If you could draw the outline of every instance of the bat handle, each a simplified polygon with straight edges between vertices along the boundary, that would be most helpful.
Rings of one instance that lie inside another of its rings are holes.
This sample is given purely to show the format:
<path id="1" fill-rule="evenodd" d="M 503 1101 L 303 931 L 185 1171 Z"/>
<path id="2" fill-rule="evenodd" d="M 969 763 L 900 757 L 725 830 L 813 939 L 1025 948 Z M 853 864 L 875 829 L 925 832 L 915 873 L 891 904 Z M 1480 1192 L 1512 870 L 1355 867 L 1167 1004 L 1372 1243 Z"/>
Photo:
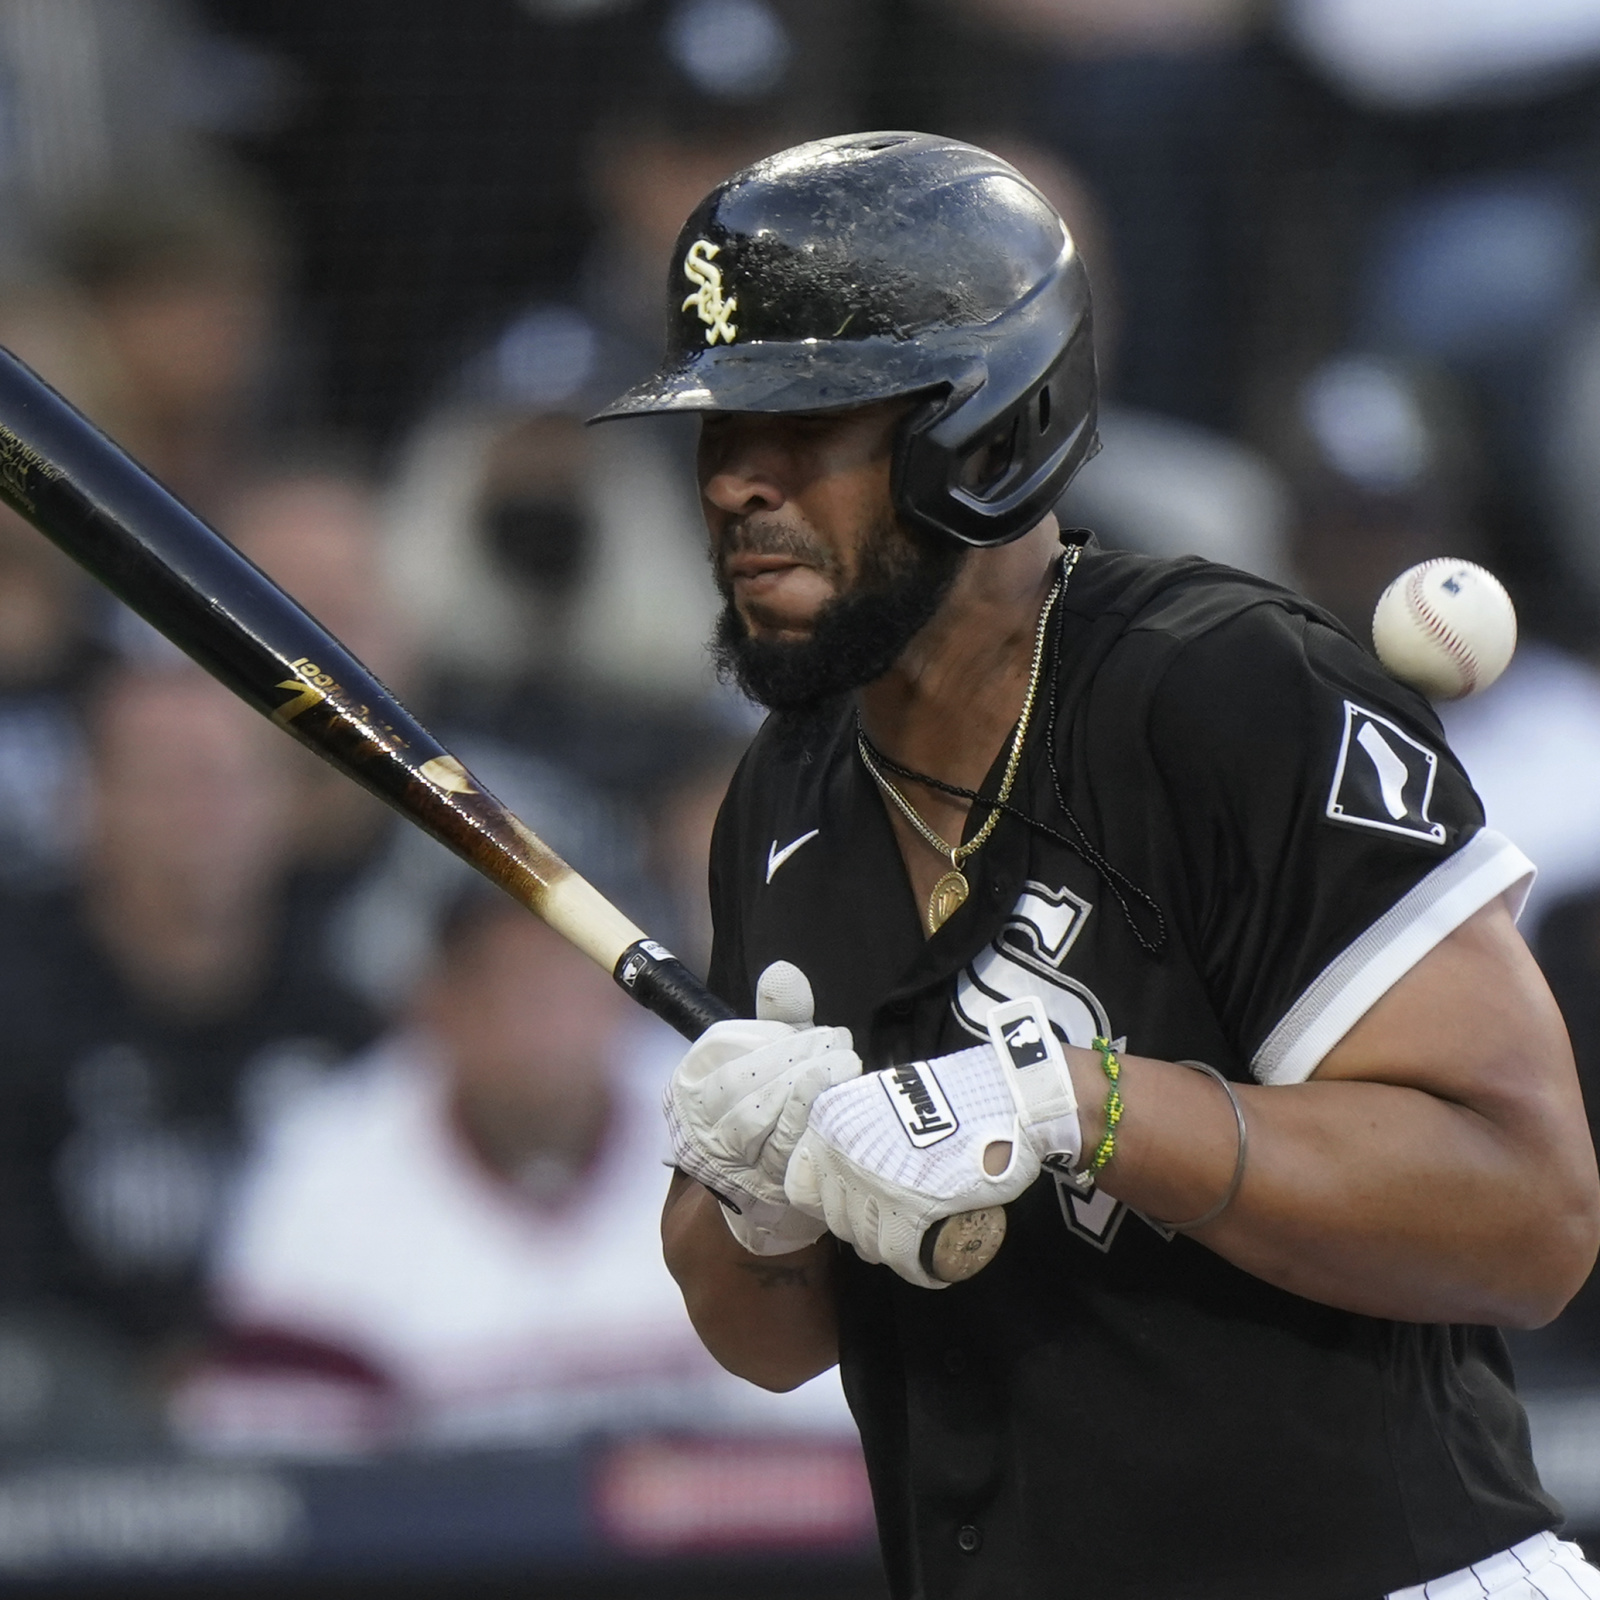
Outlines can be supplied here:
<path id="1" fill-rule="evenodd" d="M 641 939 L 628 946 L 616 963 L 613 974 L 616 981 L 640 1003 L 667 1022 L 686 1038 L 694 1039 L 715 1023 L 735 1017 L 734 1011 L 710 991 L 682 962 L 653 940 Z M 988 1264 L 1004 1240 L 1007 1213 L 1000 1207 L 986 1207 L 939 1221 L 924 1234 L 919 1253 L 923 1269 L 941 1282 L 956 1283 L 971 1277 Z"/>
<path id="2" fill-rule="evenodd" d="M 734 1019 L 736 1012 L 710 991 L 694 973 L 661 944 L 647 938 L 637 940 L 625 948 L 613 967 L 613 978 L 636 1001 L 668 1023 L 685 1038 L 694 1040 L 717 1022 Z"/>

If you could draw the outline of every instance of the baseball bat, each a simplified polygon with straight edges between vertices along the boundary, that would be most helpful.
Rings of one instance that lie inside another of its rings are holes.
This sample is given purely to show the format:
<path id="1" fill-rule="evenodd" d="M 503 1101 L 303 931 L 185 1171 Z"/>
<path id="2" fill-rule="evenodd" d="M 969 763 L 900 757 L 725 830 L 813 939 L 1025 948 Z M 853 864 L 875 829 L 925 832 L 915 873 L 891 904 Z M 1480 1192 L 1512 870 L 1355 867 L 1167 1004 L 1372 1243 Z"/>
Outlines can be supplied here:
<path id="1" fill-rule="evenodd" d="M 0 347 L 0 498 L 225 687 L 485 875 L 609 972 L 633 998 L 690 1039 L 734 1013 L 666 949 L 649 938 L 476 780 L 365 666 L 294 601 L 14 355 Z M 1004 1211 L 991 1207 L 950 1221 L 923 1242 L 924 1265 L 947 1282 L 970 1276 L 986 1264 L 1003 1237 Z"/>

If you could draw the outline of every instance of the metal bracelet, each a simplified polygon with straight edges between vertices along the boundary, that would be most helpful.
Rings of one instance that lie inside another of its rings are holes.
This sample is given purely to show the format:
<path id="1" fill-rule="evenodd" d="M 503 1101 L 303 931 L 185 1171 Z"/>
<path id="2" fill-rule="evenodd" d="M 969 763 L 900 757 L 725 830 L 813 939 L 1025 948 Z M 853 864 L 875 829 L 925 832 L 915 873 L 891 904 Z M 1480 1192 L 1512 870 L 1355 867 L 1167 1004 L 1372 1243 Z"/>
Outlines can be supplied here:
<path id="1" fill-rule="evenodd" d="M 1229 1185 L 1220 1200 L 1198 1217 L 1182 1222 L 1164 1222 L 1160 1225 L 1175 1232 L 1189 1232 L 1214 1220 L 1226 1210 L 1238 1193 L 1246 1168 L 1248 1152 L 1248 1129 L 1242 1107 L 1230 1081 L 1218 1070 L 1203 1062 L 1187 1060 L 1178 1063 L 1204 1073 L 1216 1080 L 1227 1095 L 1236 1120 L 1238 1139 L 1236 1162 Z"/>

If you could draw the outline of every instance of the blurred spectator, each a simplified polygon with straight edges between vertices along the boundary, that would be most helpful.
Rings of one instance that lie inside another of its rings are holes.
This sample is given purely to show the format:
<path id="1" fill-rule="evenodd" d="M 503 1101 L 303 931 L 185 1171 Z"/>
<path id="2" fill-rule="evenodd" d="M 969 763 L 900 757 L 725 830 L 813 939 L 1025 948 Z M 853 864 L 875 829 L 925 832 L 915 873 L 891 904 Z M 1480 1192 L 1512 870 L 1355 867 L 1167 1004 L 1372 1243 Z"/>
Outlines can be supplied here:
<path id="1" fill-rule="evenodd" d="M 84 576 L 61 552 L 8 509 L 0 508 L 0 890 L 10 895 L 58 885 L 73 867 L 81 843 L 84 801 L 83 743 L 77 705 L 78 681 L 88 661 L 85 624 L 89 610 Z"/>
<path id="2" fill-rule="evenodd" d="M 443 681 L 448 701 L 484 702 L 525 685 L 533 693 L 595 693 L 627 687 L 652 700 L 708 693 L 711 681 L 703 647 L 712 609 L 698 526 L 698 506 L 671 475 L 654 476 L 655 462 L 615 443 L 618 434 L 585 430 L 578 419 L 558 412 L 489 411 L 443 417 L 417 440 L 391 497 L 394 579 L 421 636 L 429 668 Z"/>
<path id="3" fill-rule="evenodd" d="M 1357 100 L 1388 109 L 1417 110 L 1457 102 L 1495 103 L 1551 92 L 1592 71 L 1600 59 L 1600 11 L 1578 0 L 1532 0 L 1513 6 L 1470 0 L 1287 0 L 1283 8 L 1284 29 L 1306 55 Z"/>
<path id="4" fill-rule="evenodd" d="M 744 114 L 779 95 L 799 109 L 808 131 L 835 132 L 858 122 L 850 107 L 870 63 L 878 0 L 533 0 L 477 7 L 464 17 L 429 0 L 332 7 L 269 0 L 203 0 L 212 24 L 290 61 L 305 87 L 287 123 L 256 146 L 300 221 L 304 302 L 327 357 L 320 395 L 330 422 L 387 451 L 463 358 L 532 302 L 590 287 L 604 305 L 613 295 L 591 282 L 595 124 L 635 107 L 651 116 L 669 91 L 679 98 L 660 120 L 692 143 L 708 89 Z M 643 153 L 635 182 L 659 187 L 671 173 Z M 659 293 L 664 255 L 649 264 L 651 288 Z M 652 305 L 647 334 L 654 345 L 659 309 Z"/>
<path id="5" fill-rule="evenodd" d="M 5 83 L 6 137 L 0 148 L 0 201 L 7 225 L 0 233 L 0 255 L 26 258 L 42 244 L 35 230 L 47 232 L 57 217 L 99 197 L 151 182 L 179 182 L 197 158 L 197 134 L 222 126 L 236 130 L 263 106 L 264 83 L 251 83 L 237 56 L 217 39 L 196 30 L 190 7 L 179 0 L 0 0 L 0 79 Z M 224 112 L 214 91 L 228 67 L 230 112 Z"/>
<path id="6" fill-rule="evenodd" d="M 64 554 L 8 508 L 0 508 L 0 893 L 28 892 L 58 885 L 73 866 L 82 839 L 84 770 L 79 691 L 100 650 L 94 639 L 98 620 L 113 603 Z M 0 287 L 0 345 L 19 356 L 80 407 L 107 419 L 112 409 L 109 370 L 96 321 L 75 296 L 58 286 L 21 280 Z"/>
<path id="7" fill-rule="evenodd" d="M 1559 159 L 1548 155 L 1519 168 L 1434 177 L 1377 216 L 1366 247 L 1356 306 L 1357 327 L 1371 344 L 1440 366 L 1464 384 L 1483 420 L 1478 447 L 1490 492 L 1485 527 L 1495 564 L 1537 601 L 1542 617 L 1568 641 L 1582 638 L 1600 617 L 1600 586 L 1570 536 L 1562 550 L 1562 487 L 1559 477 L 1553 495 L 1542 474 L 1553 459 L 1560 474 L 1561 451 L 1588 422 L 1580 395 L 1562 391 L 1558 374 L 1578 370 L 1581 357 L 1580 315 L 1593 294 L 1596 219 L 1588 174 L 1561 171 Z M 1594 138 L 1565 156 L 1587 167 L 1600 150 L 1600 92 L 1595 91 Z"/>
<path id="8" fill-rule="evenodd" d="M 1286 584 L 1296 582 L 1289 549 L 1290 500 L 1283 481 L 1260 452 L 1214 430 L 1149 411 L 1109 404 L 1100 417 L 1102 452 L 1083 469 L 1056 510 L 1064 525 L 1082 525 L 1096 532 L 1106 546 L 1135 549 L 1156 556 L 1195 554 Z"/>
<path id="9" fill-rule="evenodd" d="M 1279 581 L 1291 581 L 1287 488 L 1270 463 L 1257 451 L 1211 427 L 1104 398 L 1100 410 L 1101 451 L 1085 465 L 1056 509 L 1062 525 L 1090 527 L 1106 545 L 1161 556 L 1196 554 Z M 1120 294 L 1103 213 L 1088 185 L 1056 155 L 1013 135 L 977 131 L 972 140 L 1012 163 L 1047 196 L 1067 223 L 1093 284 L 1097 364 L 1103 381 L 1114 391 L 1120 351 Z"/>
<path id="10" fill-rule="evenodd" d="M 1363 641 L 1369 639 L 1371 615 L 1381 592 L 1400 571 L 1434 554 L 1483 559 L 1483 540 L 1477 521 L 1478 483 L 1467 416 L 1457 391 L 1442 374 L 1382 355 L 1357 350 L 1334 357 L 1301 376 L 1273 406 L 1272 446 L 1295 491 L 1294 563 L 1309 596 L 1332 611 Z"/>
<path id="11" fill-rule="evenodd" d="M 1261 282 L 1260 363 L 1268 371 L 1318 358 L 1345 341 L 1447 371 L 1483 421 L 1474 444 L 1480 471 L 1478 521 L 1492 563 L 1535 608 L 1552 636 L 1581 649 L 1600 617 L 1600 595 L 1572 535 L 1573 476 L 1582 483 L 1582 426 L 1569 423 L 1571 359 L 1592 290 L 1597 217 L 1592 176 L 1600 149 L 1600 21 L 1585 0 L 1534 0 L 1527 6 L 1359 0 L 1291 0 L 1282 13 L 1283 33 L 1303 65 L 1283 61 L 1275 229 L 1282 248 L 1274 270 Z M 1554 454 L 1556 483 L 1544 478 Z"/>
<path id="12" fill-rule="evenodd" d="M 406 689 L 412 669 L 408 624 L 389 589 L 382 559 L 382 533 L 375 490 L 367 480 L 332 457 L 299 462 L 279 451 L 279 464 L 240 483 L 218 519 L 231 542 L 308 610 L 393 689 Z"/>
<path id="13" fill-rule="evenodd" d="M 1025 131 L 1069 161 L 1103 199 L 1126 330 L 1111 395 L 1128 404 L 1225 431 L 1235 423 L 1242 279 L 1254 242 L 1244 229 L 1250 179 L 1263 151 L 1260 73 L 1251 45 L 1260 7 L 1244 0 L 924 0 L 919 20 L 951 18 L 965 25 L 943 54 L 952 97 L 1013 106 Z"/>
<path id="14" fill-rule="evenodd" d="M 854 26 L 842 7 L 745 0 L 651 0 L 619 55 L 586 153 L 597 226 L 592 246 L 574 261 L 568 299 L 527 307 L 472 361 L 408 445 L 391 501 L 396 581 L 419 627 L 425 664 L 444 683 L 447 708 L 607 782 L 631 769 L 632 781 L 671 760 L 671 745 L 651 725 L 719 693 L 703 648 L 716 612 L 692 463 L 693 418 L 660 418 L 634 429 L 581 431 L 577 422 L 657 363 L 676 234 L 699 199 L 731 172 L 811 133 L 837 131 L 851 74 L 835 69 Z M 825 64 L 816 53 L 825 23 L 835 31 Z"/>
<path id="15" fill-rule="evenodd" d="M 1552 520 L 1552 532 L 1564 569 L 1580 585 L 1589 601 L 1589 619 L 1600 617 L 1600 447 L 1600 290 L 1590 285 L 1582 305 L 1563 330 L 1561 346 L 1554 359 L 1545 390 L 1539 397 L 1544 425 L 1543 447 L 1535 464 L 1542 472 Z M 1592 634 L 1586 643 L 1591 655 L 1600 655 L 1600 642 Z"/>
<path id="16" fill-rule="evenodd" d="M 83 572 L 41 534 L 8 509 L 0 509 L 0 693 L 13 693 L 65 682 L 82 666 L 85 649 L 83 621 L 86 581 Z"/>
<path id="17" fill-rule="evenodd" d="M 245 482 L 223 507 L 218 523 L 234 545 L 312 614 L 397 693 L 407 694 L 412 666 L 409 629 L 387 579 L 376 493 L 362 478 L 339 465 L 289 463 Z M 295 850 L 300 862 L 336 875 L 358 866 L 373 847 L 389 816 L 382 803 L 309 751 L 286 744 L 285 757 L 292 765 Z"/>
<path id="18" fill-rule="evenodd" d="M 1521 919 L 1522 932 L 1533 942 L 1542 939 L 1543 918 L 1558 901 L 1600 882 L 1600 675 L 1591 664 L 1539 639 L 1536 620 L 1523 613 L 1525 635 L 1509 668 L 1496 684 L 1470 699 L 1438 708 L 1451 744 L 1472 777 L 1492 825 L 1515 840 L 1539 869 Z"/>
<path id="19" fill-rule="evenodd" d="M 1277 410 L 1279 454 L 1297 490 L 1296 562 L 1310 596 L 1335 613 L 1363 643 L 1370 641 L 1372 613 L 1380 592 L 1404 570 L 1434 555 L 1487 560 L 1478 512 L 1484 462 L 1470 414 L 1456 389 L 1439 372 L 1364 352 L 1349 352 L 1311 372 Z M 1502 679 L 1479 696 L 1438 708 L 1447 733 L 1485 804 L 1489 823 L 1515 840 L 1540 870 L 1522 917 L 1524 931 L 1532 938 L 1547 907 L 1565 895 L 1600 879 L 1600 672 L 1542 639 L 1538 611 L 1524 607 L 1519 651 Z"/>
<path id="20" fill-rule="evenodd" d="M 71 1295 L 152 1355 L 172 1348 L 202 1323 L 197 1269 L 240 1147 L 245 1100 L 277 1076 L 321 1063 L 365 1038 L 366 1016 L 306 954 L 286 893 L 287 783 L 277 735 L 208 679 L 187 668 L 163 673 L 124 668 L 107 680 L 94 701 L 90 721 L 91 806 L 82 887 L 19 904 L 0 924 L 0 983 L 8 1030 L 5 1135 L 12 1194 L 6 1223 L 22 1235 L 12 1266 L 33 1286 Z"/>
<path id="21" fill-rule="evenodd" d="M 281 247 L 261 197 L 233 170 L 217 166 L 185 174 L 180 184 L 130 186 L 98 197 L 59 219 L 53 241 L 53 256 L 96 318 L 113 389 L 114 418 L 102 419 L 125 447 L 186 501 L 211 515 L 233 483 L 261 420 Z"/>
<path id="22" fill-rule="evenodd" d="M 742 1417 L 849 1425 L 831 1377 L 783 1405 L 722 1374 L 697 1342 L 660 1255 L 656 1221 L 666 1178 L 658 1096 L 679 1044 L 656 1023 L 642 1024 L 604 972 L 526 912 L 480 886 L 466 892 L 445 921 L 438 957 L 408 1008 L 406 1024 L 345 1073 L 287 1103 L 270 1127 L 218 1257 L 216 1295 L 227 1324 L 244 1336 L 339 1351 L 350 1370 L 383 1374 L 391 1387 L 391 1421 L 408 1438 L 453 1443 L 549 1439 L 600 1426 L 723 1426 Z M 280 1381 L 304 1397 L 304 1370 L 230 1366 L 225 1355 L 190 1383 L 178 1398 L 178 1421 L 190 1441 L 214 1448 L 260 1448 L 261 1397 Z M 282 1449 L 330 1448 L 354 1415 L 363 1425 L 347 1444 L 373 1443 L 372 1408 L 348 1406 L 328 1379 L 329 1405 L 307 1416 L 301 1438 L 266 1440 Z"/>
<path id="23" fill-rule="evenodd" d="M 623 752 L 580 748 L 607 742 L 593 706 L 567 715 L 576 744 L 566 748 L 559 730 L 544 734 L 521 727 L 520 699 L 614 701 L 618 709 L 692 704 L 715 691 L 704 648 L 715 609 L 696 492 L 679 459 L 651 430 L 635 441 L 614 430 L 584 430 L 577 417 L 593 390 L 573 393 L 574 407 L 518 405 L 514 395 L 498 403 L 448 406 L 425 424 L 409 447 L 394 485 L 390 523 L 394 583 L 416 627 L 424 667 L 446 711 L 518 736 L 596 773 Z M 547 307 L 508 333 L 529 361 L 550 359 L 535 344 L 594 348 L 600 337 L 578 314 Z"/>

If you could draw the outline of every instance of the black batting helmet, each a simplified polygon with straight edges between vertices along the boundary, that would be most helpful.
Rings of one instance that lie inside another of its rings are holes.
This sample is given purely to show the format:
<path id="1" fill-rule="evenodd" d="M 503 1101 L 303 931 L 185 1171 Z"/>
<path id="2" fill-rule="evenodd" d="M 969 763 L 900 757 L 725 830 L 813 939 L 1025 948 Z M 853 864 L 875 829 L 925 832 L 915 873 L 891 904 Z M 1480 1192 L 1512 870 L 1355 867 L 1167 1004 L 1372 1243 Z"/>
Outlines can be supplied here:
<path id="1" fill-rule="evenodd" d="M 1050 203 L 1011 166 L 975 146 L 919 133 L 886 132 L 827 138 L 778 153 L 732 176 L 702 202 L 681 232 L 670 270 L 667 353 L 659 372 L 620 397 L 593 420 L 678 411 L 782 413 L 847 408 L 901 396 L 927 395 L 907 416 L 896 441 L 891 483 L 897 511 L 907 520 L 976 546 L 998 545 L 1022 535 L 1050 510 L 1082 463 L 1097 450 L 1097 394 L 1088 281 L 1066 228 Z"/>

